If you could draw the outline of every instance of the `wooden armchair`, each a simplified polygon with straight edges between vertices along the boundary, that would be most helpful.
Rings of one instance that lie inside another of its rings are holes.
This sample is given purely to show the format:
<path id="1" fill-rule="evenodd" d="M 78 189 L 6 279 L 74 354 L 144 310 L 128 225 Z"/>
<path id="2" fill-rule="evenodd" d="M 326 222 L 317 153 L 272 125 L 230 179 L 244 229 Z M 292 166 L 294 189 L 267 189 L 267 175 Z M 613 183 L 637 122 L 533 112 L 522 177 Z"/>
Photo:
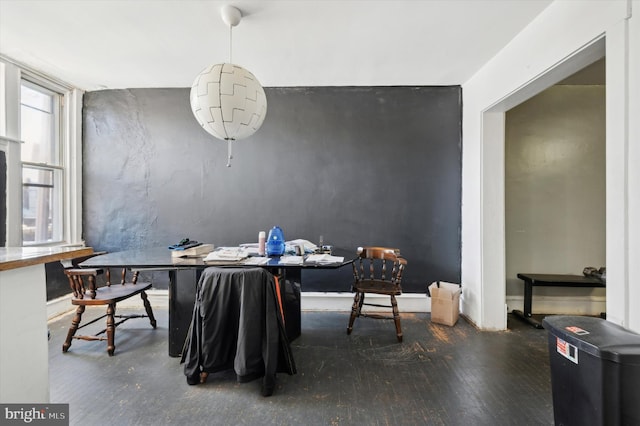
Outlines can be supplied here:
<path id="1" fill-rule="evenodd" d="M 402 342 L 403 337 L 399 312 L 395 296 L 402 294 L 401 284 L 402 274 L 407 263 L 406 259 L 401 257 L 399 249 L 383 247 L 359 247 L 358 252 L 358 258 L 353 263 L 354 282 L 351 289 L 355 294 L 348 327 L 347 334 L 351 334 L 355 320 L 359 316 L 381 319 L 393 319 L 395 324 L 398 342 Z M 391 305 L 384 305 L 372 303 L 365 303 L 365 293 L 389 295 Z M 366 305 L 381 308 L 392 308 L 393 316 L 365 312 L 361 309 Z"/>
<path id="2" fill-rule="evenodd" d="M 62 348 L 63 352 L 67 352 L 72 343 L 72 339 L 97 340 L 107 341 L 107 351 L 110 356 L 114 355 L 115 347 L 115 328 L 127 320 L 134 318 L 149 318 L 152 327 L 156 329 L 156 321 L 145 291 L 152 287 L 152 283 L 138 282 L 138 271 L 133 271 L 132 281 L 126 282 L 127 269 L 122 268 L 120 284 L 111 285 L 111 275 L 109 269 L 94 269 L 73 267 L 65 270 L 73 293 L 72 304 L 78 306 Z M 138 294 L 141 296 L 146 314 L 122 315 L 116 315 L 116 303 Z M 106 314 L 80 326 L 83 314 L 87 306 L 96 306 L 103 305 L 107 306 Z M 78 330 L 106 317 L 106 328 L 93 335 L 75 335 Z M 97 276 L 104 273 L 105 285 L 97 287 Z M 75 266 L 86 258 L 74 262 Z M 121 320 L 116 323 L 115 318 L 119 318 Z M 102 336 L 106 331 L 106 338 Z"/>

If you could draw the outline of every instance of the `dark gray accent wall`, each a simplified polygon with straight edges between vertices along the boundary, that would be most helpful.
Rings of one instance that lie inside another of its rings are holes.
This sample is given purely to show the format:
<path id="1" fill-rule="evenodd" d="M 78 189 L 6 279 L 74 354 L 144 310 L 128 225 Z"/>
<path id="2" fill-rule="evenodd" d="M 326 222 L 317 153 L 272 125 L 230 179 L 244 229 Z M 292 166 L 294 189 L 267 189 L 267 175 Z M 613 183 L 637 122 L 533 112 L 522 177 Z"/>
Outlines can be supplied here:
<path id="1" fill-rule="evenodd" d="M 227 143 L 213 138 L 198 125 L 189 108 L 189 89 L 143 89 L 99 91 L 84 94 L 84 228 L 86 243 L 98 250 L 113 250 L 168 245 L 186 237 L 220 246 L 256 241 L 259 230 L 267 231 L 274 225 L 282 226 L 286 239 L 303 238 L 316 242 L 321 234 L 325 243 L 355 251 L 359 245 L 378 245 L 398 247 L 409 262 L 402 287 L 408 292 L 425 292 L 426 284 L 435 280 L 460 281 L 461 173 L 461 87 L 364 87 L 267 88 L 268 112 L 262 128 L 250 138 L 235 142 L 231 169 L 226 167 Z M 331 274 L 306 274 L 303 290 L 349 291 L 351 268 Z"/>

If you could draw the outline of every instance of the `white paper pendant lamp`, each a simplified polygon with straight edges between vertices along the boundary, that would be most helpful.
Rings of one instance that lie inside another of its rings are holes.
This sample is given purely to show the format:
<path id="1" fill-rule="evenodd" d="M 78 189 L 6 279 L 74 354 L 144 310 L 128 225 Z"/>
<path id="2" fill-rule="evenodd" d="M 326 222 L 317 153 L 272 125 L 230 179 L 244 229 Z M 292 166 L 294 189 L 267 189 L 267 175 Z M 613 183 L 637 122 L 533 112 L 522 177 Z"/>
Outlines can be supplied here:
<path id="1" fill-rule="evenodd" d="M 259 82 L 251 72 L 237 65 L 230 63 L 223 63 L 210 66 L 204 69 L 195 79 L 190 92 L 190 102 L 193 113 L 199 124 L 210 134 L 219 139 L 228 141 L 228 167 L 232 158 L 231 147 L 231 142 L 249 137 L 258 130 L 264 121 L 267 109 L 267 102 L 264 90 Z M 222 11 L 223 18 L 231 27 L 238 24 L 241 15 L 239 10 L 227 5 Z"/>
<path id="2" fill-rule="evenodd" d="M 237 65 L 224 63 L 210 66 L 203 70 L 196 78 L 192 86 L 190 95 L 191 107 L 196 119 L 205 130 L 216 138 L 226 140 L 240 140 L 250 136 L 258 130 L 264 121 L 266 115 L 267 103 L 264 90 L 252 73 Z"/>

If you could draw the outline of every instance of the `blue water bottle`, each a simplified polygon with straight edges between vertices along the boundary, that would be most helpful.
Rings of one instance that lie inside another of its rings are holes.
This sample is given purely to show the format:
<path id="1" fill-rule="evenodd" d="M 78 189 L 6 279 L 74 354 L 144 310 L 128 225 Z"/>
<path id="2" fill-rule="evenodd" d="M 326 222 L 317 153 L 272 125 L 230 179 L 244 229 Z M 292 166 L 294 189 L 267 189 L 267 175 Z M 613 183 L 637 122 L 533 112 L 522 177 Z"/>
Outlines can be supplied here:
<path id="1" fill-rule="evenodd" d="M 267 256 L 280 256 L 284 254 L 285 250 L 285 241 L 282 229 L 278 226 L 274 226 L 269 232 L 266 248 Z"/>

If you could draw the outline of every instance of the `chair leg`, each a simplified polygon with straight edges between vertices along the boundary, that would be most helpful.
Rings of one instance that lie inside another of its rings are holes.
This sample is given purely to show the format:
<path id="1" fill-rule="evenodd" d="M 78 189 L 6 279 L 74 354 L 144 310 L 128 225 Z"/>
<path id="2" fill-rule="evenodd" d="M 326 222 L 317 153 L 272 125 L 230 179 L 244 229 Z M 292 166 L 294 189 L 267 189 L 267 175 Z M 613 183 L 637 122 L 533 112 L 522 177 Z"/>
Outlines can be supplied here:
<path id="1" fill-rule="evenodd" d="M 393 316 L 396 329 L 396 331 L 398 342 L 402 342 L 403 338 L 403 333 L 402 333 L 400 317 L 396 299 L 394 295 L 391 295 L 391 301 L 393 312 Z"/>
<path id="2" fill-rule="evenodd" d="M 107 314 L 106 312 L 107 322 L 106 330 L 107 338 L 107 351 L 110 357 L 114 355 L 115 347 L 115 322 L 114 318 L 115 314 L 115 304 L 109 304 L 107 308 Z"/>
<path id="3" fill-rule="evenodd" d="M 148 297 L 145 291 L 142 291 L 140 294 L 148 317 L 153 328 L 155 329 L 157 323 L 155 318 L 149 301 L 148 302 Z"/>
<path id="4" fill-rule="evenodd" d="M 354 300 L 350 317 L 349 324 L 347 330 L 347 334 L 351 334 L 356 317 L 359 316 L 361 307 L 362 305 L 361 299 L 363 295 L 362 293 L 358 292 L 354 295 Z"/>
<path id="5" fill-rule="evenodd" d="M 62 348 L 63 353 L 66 353 L 71 345 L 73 337 L 78 329 L 80 323 L 82 318 L 82 314 L 84 313 L 85 309 L 85 305 L 79 305 L 73 318 L 71 326 L 68 331 L 67 336 Z"/>

